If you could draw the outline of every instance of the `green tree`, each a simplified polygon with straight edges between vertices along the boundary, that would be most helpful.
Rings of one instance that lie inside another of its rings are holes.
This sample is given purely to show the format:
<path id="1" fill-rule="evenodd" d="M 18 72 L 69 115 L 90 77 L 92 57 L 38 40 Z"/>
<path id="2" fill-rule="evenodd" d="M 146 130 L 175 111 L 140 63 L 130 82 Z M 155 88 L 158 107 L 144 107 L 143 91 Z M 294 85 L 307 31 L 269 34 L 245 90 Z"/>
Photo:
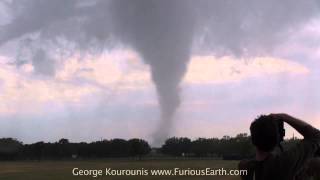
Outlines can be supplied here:
<path id="1" fill-rule="evenodd" d="M 22 144 L 22 143 L 15 139 L 11 138 L 1 138 L 0 141 L 0 159 L 6 160 L 10 160 L 16 158 L 21 150 L 23 145 Z"/>
<path id="2" fill-rule="evenodd" d="M 140 156 L 148 154 L 151 150 L 151 149 L 147 141 L 140 139 L 130 139 L 128 142 L 129 148 L 129 152 L 131 156 Z"/>

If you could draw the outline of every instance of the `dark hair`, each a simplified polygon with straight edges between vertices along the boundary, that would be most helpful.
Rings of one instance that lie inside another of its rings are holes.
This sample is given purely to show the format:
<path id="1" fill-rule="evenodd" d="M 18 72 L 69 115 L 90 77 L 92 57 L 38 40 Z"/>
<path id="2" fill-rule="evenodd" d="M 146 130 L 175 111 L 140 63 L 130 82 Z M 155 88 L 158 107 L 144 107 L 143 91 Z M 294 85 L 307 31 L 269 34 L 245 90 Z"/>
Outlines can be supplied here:
<path id="1" fill-rule="evenodd" d="M 269 152 L 273 150 L 280 142 L 281 138 L 279 134 L 279 127 L 276 121 L 273 117 L 265 115 L 261 115 L 251 123 L 250 129 L 252 142 L 258 149 L 262 151 Z"/>

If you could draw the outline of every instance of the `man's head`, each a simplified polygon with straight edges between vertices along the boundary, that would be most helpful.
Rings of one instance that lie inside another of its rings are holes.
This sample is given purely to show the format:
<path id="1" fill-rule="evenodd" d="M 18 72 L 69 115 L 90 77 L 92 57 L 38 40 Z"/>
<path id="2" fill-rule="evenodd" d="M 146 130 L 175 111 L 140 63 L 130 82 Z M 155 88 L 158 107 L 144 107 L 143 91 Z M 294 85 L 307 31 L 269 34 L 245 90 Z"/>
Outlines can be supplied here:
<path id="1" fill-rule="evenodd" d="M 259 150 L 266 152 L 271 152 L 281 141 L 283 137 L 282 136 L 279 132 L 281 132 L 279 124 L 280 120 L 276 120 L 271 116 L 261 115 L 251 123 L 250 130 L 251 134 L 252 142 Z"/>

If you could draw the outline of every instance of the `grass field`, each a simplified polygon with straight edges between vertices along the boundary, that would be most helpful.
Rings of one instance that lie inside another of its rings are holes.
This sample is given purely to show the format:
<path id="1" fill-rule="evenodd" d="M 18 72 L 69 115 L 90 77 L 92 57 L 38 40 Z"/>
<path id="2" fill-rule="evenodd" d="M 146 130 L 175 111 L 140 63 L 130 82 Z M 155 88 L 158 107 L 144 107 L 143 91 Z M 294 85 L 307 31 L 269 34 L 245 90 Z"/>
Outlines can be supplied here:
<path id="1" fill-rule="evenodd" d="M 187 169 L 196 169 L 215 168 L 236 169 L 237 165 L 237 161 L 209 160 L 146 160 L 142 161 L 126 160 L 98 160 L 96 161 L 40 161 L 4 162 L 0 162 L 0 179 L 3 180 L 63 180 L 104 179 L 134 179 L 132 180 L 149 179 L 162 180 L 171 179 L 180 180 L 178 179 L 198 180 L 209 179 L 214 180 L 218 179 L 225 180 L 239 180 L 239 176 L 153 176 L 149 175 L 145 176 L 105 176 L 105 168 L 120 169 L 139 169 L 143 168 L 148 170 L 155 169 L 172 169 L 176 168 Z M 102 169 L 104 174 L 95 178 L 91 176 L 73 176 L 72 173 L 73 168 L 86 169 Z"/>

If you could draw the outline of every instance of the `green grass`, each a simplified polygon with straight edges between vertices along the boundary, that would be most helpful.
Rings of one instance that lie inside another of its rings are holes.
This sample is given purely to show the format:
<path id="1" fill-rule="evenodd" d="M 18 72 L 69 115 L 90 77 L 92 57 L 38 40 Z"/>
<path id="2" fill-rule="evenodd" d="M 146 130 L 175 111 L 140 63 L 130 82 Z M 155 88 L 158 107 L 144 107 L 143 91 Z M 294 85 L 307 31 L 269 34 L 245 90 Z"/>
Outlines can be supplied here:
<path id="1" fill-rule="evenodd" d="M 177 180 L 181 179 L 196 180 L 210 179 L 213 180 L 217 179 L 226 180 L 239 180 L 240 178 L 236 176 L 148 176 L 100 176 L 96 178 L 89 176 L 72 176 L 72 169 L 76 167 L 80 169 L 100 169 L 105 170 L 105 168 L 120 169 L 139 169 L 143 168 L 148 170 L 153 169 L 170 169 L 177 168 L 186 169 L 190 168 L 193 169 L 216 168 L 236 169 L 237 165 L 237 161 L 209 160 L 146 160 L 142 161 L 126 160 L 99 160 L 95 161 L 91 160 L 92 161 L 43 161 L 35 162 L 37 161 L 6 162 L 0 162 L 0 179 L 3 180 L 68 180 L 101 179 L 134 179 L 132 180 L 149 179 L 159 180 L 166 179 L 173 179 Z"/>

